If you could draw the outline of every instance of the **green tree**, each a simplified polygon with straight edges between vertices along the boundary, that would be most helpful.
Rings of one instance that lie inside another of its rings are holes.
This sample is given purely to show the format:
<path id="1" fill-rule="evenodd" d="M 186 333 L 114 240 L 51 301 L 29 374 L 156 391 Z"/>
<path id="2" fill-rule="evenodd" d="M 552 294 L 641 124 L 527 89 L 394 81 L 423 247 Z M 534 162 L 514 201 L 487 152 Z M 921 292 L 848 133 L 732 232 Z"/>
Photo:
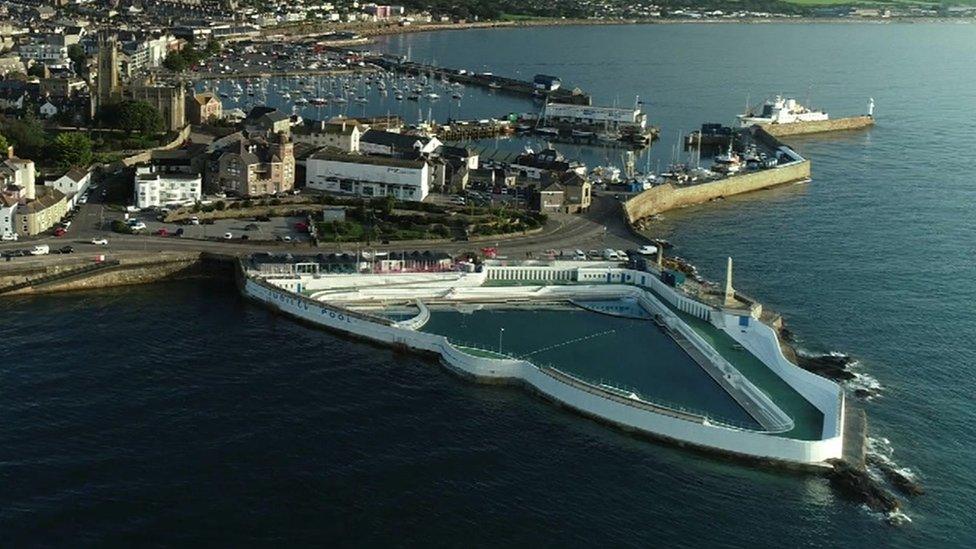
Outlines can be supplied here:
<path id="1" fill-rule="evenodd" d="M 163 66 L 168 69 L 175 72 L 182 72 L 186 70 L 188 65 L 186 60 L 179 51 L 170 51 L 167 55 L 163 62 Z"/>
<path id="2" fill-rule="evenodd" d="M 30 110 L 27 110 L 21 119 L 4 119 L 0 128 L 9 144 L 14 146 L 19 156 L 26 158 L 38 158 L 44 155 L 47 142 L 42 126 Z"/>
<path id="3" fill-rule="evenodd" d="M 207 43 L 205 50 L 206 55 L 209 56 L 215 55 L 221 52 L 222 47 L 218 40 L 214 39 L 210 39 Z"/>
<path id="4" fill-rule="evenodd" d="M 6 152 L 9 146 L 9 144 L 7 140 L 2 133 L 1 135 L 0 133 L 0 154 L 6 154 Z"/>
<path id="5" fill-rule="evenodd" d="M 45 66 L 41 63 L 36 63 L 28 68 L 27 72 L 28 76 L 43 78 L 45 77 Z"/>
<path id="6" fill-rule="evenodd" d="M 395 197 L 391 195 L 387 195 L 380 204 L 382 215 L 384 219 L 389 219 L 395 207 L 396 202 Z"/>
<path id="7" fill-rule="evenodd" d="M 160 133 L 163 129 L 164 125 L 162 116 L 158 109 L 147 102 L 126 100 L 120 103 L 106 105 L 99 113 L 99 118 L 103 125 L 123 130 L 129 133 L 136 132 L 146 135 L 154 135 Z"/>
<path id="8" fill-rule="evenodd" d="M 77 132 L 64 132 L 58 134 L 53 143 L 54 153 L 57 165 L 62 169 L 67 169 L 73 166 L 87 167 L 92 161 L 92 141 L 86 134 Z"/>
<path id="9" fill-rule="evenodd" d="M 81 75 L 87 65 L 87 57 L 83 47 L 79 44 L 73 44 L 67 49 L 68 58 L 72 61 L 74 68 L 76 74 Z"/>

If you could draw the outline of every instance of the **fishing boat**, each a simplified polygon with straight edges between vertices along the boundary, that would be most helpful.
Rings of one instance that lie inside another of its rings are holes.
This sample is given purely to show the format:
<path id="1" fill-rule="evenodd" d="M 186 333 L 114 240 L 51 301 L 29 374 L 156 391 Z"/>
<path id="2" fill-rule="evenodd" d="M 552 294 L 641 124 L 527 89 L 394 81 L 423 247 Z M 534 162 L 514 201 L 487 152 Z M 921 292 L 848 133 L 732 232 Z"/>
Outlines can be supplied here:
<path id="1" fill-rule="evenodd" d="M 714 158 L 714 163 L 712 167 L 713 171 L 726 174 L 733 174 L 739 172 L 742 166 L 742 161 L 738 154 L 733 151 L 731 142 L 726 152 L 718 155 Z"/>

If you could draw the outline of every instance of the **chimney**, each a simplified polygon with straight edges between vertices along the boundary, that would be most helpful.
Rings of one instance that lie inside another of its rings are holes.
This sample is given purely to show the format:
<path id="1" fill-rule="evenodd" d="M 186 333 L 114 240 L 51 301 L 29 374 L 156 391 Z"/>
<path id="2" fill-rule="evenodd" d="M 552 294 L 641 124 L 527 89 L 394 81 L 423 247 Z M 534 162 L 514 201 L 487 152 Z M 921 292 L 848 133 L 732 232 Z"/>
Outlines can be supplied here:
<path id="1" fill-rule="evenodd" d="M 14 147 L 11 145 L 7 147 L 6 155 L 7 153 L 7 159 L 11 159 L 15 158 Z"/>
<path id="2" fill-rule="evenodd" d="M 663 245 L 661 242 L 657 242 L 657 246 L 656 263 L 659 270 L 663 270 Z"/>

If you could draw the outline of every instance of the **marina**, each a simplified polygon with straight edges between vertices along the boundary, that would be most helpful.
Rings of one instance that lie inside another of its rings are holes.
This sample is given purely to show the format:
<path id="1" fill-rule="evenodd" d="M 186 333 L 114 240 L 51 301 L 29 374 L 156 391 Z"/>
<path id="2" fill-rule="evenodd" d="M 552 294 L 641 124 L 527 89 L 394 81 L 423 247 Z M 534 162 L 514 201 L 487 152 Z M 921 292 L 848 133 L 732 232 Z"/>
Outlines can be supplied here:
<path id="1" fill-rule="evenodd" d="M 530 98 L 544 99 L 554 102 L 578 105 L 590 105 L 592 101 L 591 96 L 576 88 L 569 90 L 561 87 L 562 82 L 558 77 L 539 74 L 531 82 L 494 74 L 471 72 L 465 69 L 452 69 L 410 61 L 398 56 L 383 55 L 368 58 L 370 62 L 387 70 L 419 77 L 423 76 L 448 82 L 481 87 L 490 90 Z"/>

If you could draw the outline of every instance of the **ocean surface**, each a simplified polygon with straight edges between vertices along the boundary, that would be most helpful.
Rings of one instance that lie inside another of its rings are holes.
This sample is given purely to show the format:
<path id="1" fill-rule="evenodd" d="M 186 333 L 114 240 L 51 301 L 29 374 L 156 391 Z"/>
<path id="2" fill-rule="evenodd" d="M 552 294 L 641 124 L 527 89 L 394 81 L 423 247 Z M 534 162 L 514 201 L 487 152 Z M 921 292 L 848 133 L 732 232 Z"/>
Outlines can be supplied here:
<path id="1" fill-rule="evenodd" d="M 522 390 L 474 385 L 448 374 L 431 361 L 347 340 L 291 322 L 245 302 L 225 283 L 193 282 L 4 301 L 0 337 L 5 344 L 0 376 L 0 545 L 218 544 L 429 545 L 856 547 L 971 547 L 976 544 L 974 446 L 976 251 L 973 107 L 976 103 L 976 27 L 969 25 L 796 25 L 701 25 L 534 28 L 436 33 L 385 38 L 375 47 L 450 66 L 526 77 L 545 72 L 592 93 L 599 104 L 627 104 L 639 93 L 664 139 L 651 149 L 651 161 L 669 161 L 676 137 L 706 122 L 731 122 L 746 104 L 782 91 L 839 116 L 864 112 L 869 97 L 875 98 L 878 126 L 868 131 L 792 141 L 813 163 L 814 181 L 669 213 L 650 230 L 670 240 L 711 279 L 720 279 L 726 255 L 736 259 L 735 285 L 785 316 L 806 350 L 850 352 L 866 382 L 880 383 L 880 395 L 863 403 L 876 449 L 916 474 L 929 493 L 904 503 L 911 522 L 896 527 L 836 495 L 822 478 L 751 467 L 639 439 L 565 412 Z M 465 90 L 463 114 L 478 117 L 536 108 L 528 101 Z M 617 152 L 575 151 L 592 163 L 613 160 Z"/>

